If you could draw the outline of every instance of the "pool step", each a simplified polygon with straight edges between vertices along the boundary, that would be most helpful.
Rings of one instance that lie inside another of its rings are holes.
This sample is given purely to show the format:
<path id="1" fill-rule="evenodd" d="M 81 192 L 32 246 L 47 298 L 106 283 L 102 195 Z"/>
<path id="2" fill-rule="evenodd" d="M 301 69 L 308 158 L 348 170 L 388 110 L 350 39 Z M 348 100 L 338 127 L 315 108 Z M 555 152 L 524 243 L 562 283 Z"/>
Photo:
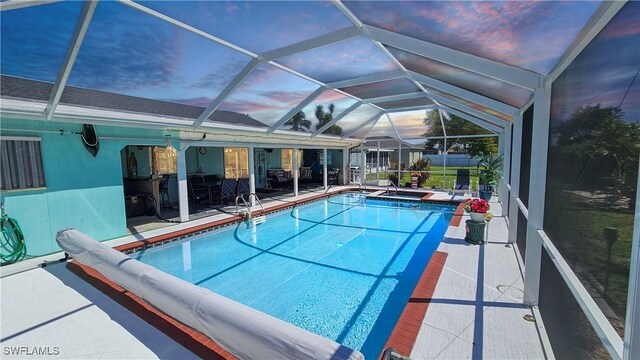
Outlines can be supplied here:
<path id="1" fill-rule="evenodd" d="M 260 216 L 256 216 L 251 219 L 251 225 L 255 226 L 256 225 L 266 222 L 266 215 L 258 215 Z"/>

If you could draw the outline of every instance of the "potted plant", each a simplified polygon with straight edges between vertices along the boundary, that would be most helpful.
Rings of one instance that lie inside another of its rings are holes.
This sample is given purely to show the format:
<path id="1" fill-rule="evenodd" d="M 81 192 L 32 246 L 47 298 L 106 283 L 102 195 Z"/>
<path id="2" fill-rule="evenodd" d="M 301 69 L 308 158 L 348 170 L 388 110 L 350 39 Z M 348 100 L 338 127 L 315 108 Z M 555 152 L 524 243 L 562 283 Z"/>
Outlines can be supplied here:
<path id="1" fill-rule="evenodd" d="M 489 201 L 495 188 L 498 184 L 499 179 L 501 179 L 503 175 L 503 155 L 498 155 L 490 153 L 483 153 L 478 158 L 478 166 L 482 168 L 479 173 L 479 177 L 480 181 L 479 186 L 479 192 L 480 198 Z"/>
<path id="2" fill-rule="evenodd" d="M 483 199 L 476 199 L 470 198 L 465 201 L 463 206 L 466 212 L 470 213 L 471 220 L 476 222 L 480 222 L 484 221 L 486 216 L 489 214 L 488 211 L 490 208 L 489 202 Z"/>

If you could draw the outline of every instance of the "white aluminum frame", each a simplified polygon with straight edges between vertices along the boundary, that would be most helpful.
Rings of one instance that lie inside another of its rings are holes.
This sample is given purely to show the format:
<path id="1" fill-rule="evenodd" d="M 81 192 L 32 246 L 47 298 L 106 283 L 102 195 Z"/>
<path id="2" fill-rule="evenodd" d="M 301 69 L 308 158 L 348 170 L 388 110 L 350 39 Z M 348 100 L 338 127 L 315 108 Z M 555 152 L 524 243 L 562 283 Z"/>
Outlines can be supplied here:
<path id="1" fill-rule="evenodd" d="M 527 227 L 525 262 L 524 289 L 524 305 L 533 306 L 538 306 L 542 242 L 536 234 L 538 230 L 543 229 L 547 165 L 547 160 L 551 99 L 551 89 L 549 85 L 535 90 L 534 101 L 535 106 L 533 118 L 530 174 L 529 187 Z"/>
<path id="2" fill-rule="evenodd" d="M 508 241 L 511 243 L 516 243 L 517 238 L 518 218 L 519 205 L 518 207 L 520 188 L 520 176 L 521 156 L 522 144 L 523 120 L 523 116 L 522 113 L 514 118 L 512 135 L 513 139 L 512 159 L 511 164 L 510 199 L 508 213 L 509 224 L 508 233 Z"/>
<path id="3" fill-rule="evenodd" d="M 97 1 L 85 1 L 83 5 L 81 13 L 75 26 L 73 34 L 62 65 L 59 70 L 56 81 L 50 94 L 49 102 L 45 110 L 45 114 L 46 120 L 51 120 L 54 114 L 59 101 L 63 93 L 74 63 L 87 31 L 97 6 Z"/>
<path id="4" fill-rule="evenodd" d="M 634 226 L 632 238 L 632 249 L 630 267 L 630 272 L 626 315 L 625 324 L 625 333 L 623 355 L 624 360 L 640 359 L 640 263 L 640 175 L 638 179 L 636 198 L 636 204 L 634 220 Z M 639 175 L 640 173 L 640 160 L 639 162 Z"/>
<path id="5" fill-rule="evenodd" d="M 516 114 L 519 110 L 518 108 L 482 95 L 459 87 L 412 71 L 407 71 L 407 76 L 411 79 L 419 82 L 433 89 L 448 93 L 463 99 L 501 113 L 512 116 Z"/>
<path id="6" fill-rule="evenodd" d="M 368 25 L 363 25 L 363 30 L 373 40 L 406 51 L 460 68 L 528 89 L 533 90 L 543 84 L 544 76 L 537 73 L 513 66 L 490 60 L 407 36 L 372 26 Z"/>

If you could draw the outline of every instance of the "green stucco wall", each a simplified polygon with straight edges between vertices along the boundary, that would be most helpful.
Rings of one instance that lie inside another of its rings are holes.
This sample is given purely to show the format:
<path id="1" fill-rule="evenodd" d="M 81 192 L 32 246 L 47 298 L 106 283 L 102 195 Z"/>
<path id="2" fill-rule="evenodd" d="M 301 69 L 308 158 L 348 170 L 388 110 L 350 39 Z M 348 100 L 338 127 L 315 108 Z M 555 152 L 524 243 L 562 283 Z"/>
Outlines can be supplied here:
<path id="1" fill-rule="evenodd" d="M 55 240 L 55 234 L 61 229 L 73 227 L 101 241 L 126 235 L 126 225 L 122 179 L 121 151 L 128 143 L 123 140 L 113 140 L 101 139 L 99 153 L 95 158 L 84 149 L 79 135 L 48 133 L 40 131 L 57 131 L 63 128 L 67 133 L 80 131 L 82 125 L 7 119 L 2 118 L 0 135 L 32 136 L 41 137 L 41 147 L 46 189 L 42 190 L 33 190 L 0 192 L 0 199 L 5 205 L 5 212 L 18 220 L 25 234 L 28 255 L 42 255 L 60 251 Z M 164 136 L 163 132 L 138 129 L 96 126 L 99 137 L 112 136 L 159 138 Z M 137 158 L 139 166 L 143 159 Z M 11 130 L 28 130 L 28 132 Z"/>

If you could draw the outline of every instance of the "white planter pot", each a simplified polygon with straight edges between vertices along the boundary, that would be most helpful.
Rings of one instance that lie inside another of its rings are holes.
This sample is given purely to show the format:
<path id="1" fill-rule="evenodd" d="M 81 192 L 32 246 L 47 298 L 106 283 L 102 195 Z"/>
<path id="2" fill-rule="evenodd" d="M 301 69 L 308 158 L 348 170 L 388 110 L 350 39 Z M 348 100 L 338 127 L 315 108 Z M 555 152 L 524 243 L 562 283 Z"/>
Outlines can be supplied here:
<path id="1" fill-rule="evenodd" d="M 484 217 L 485 215 L 486 214 L 482 213 L 471 212 L 470 214 L 469 212 L 472 221 L 477 222 L 483 222 L 485 221 Z"/>

